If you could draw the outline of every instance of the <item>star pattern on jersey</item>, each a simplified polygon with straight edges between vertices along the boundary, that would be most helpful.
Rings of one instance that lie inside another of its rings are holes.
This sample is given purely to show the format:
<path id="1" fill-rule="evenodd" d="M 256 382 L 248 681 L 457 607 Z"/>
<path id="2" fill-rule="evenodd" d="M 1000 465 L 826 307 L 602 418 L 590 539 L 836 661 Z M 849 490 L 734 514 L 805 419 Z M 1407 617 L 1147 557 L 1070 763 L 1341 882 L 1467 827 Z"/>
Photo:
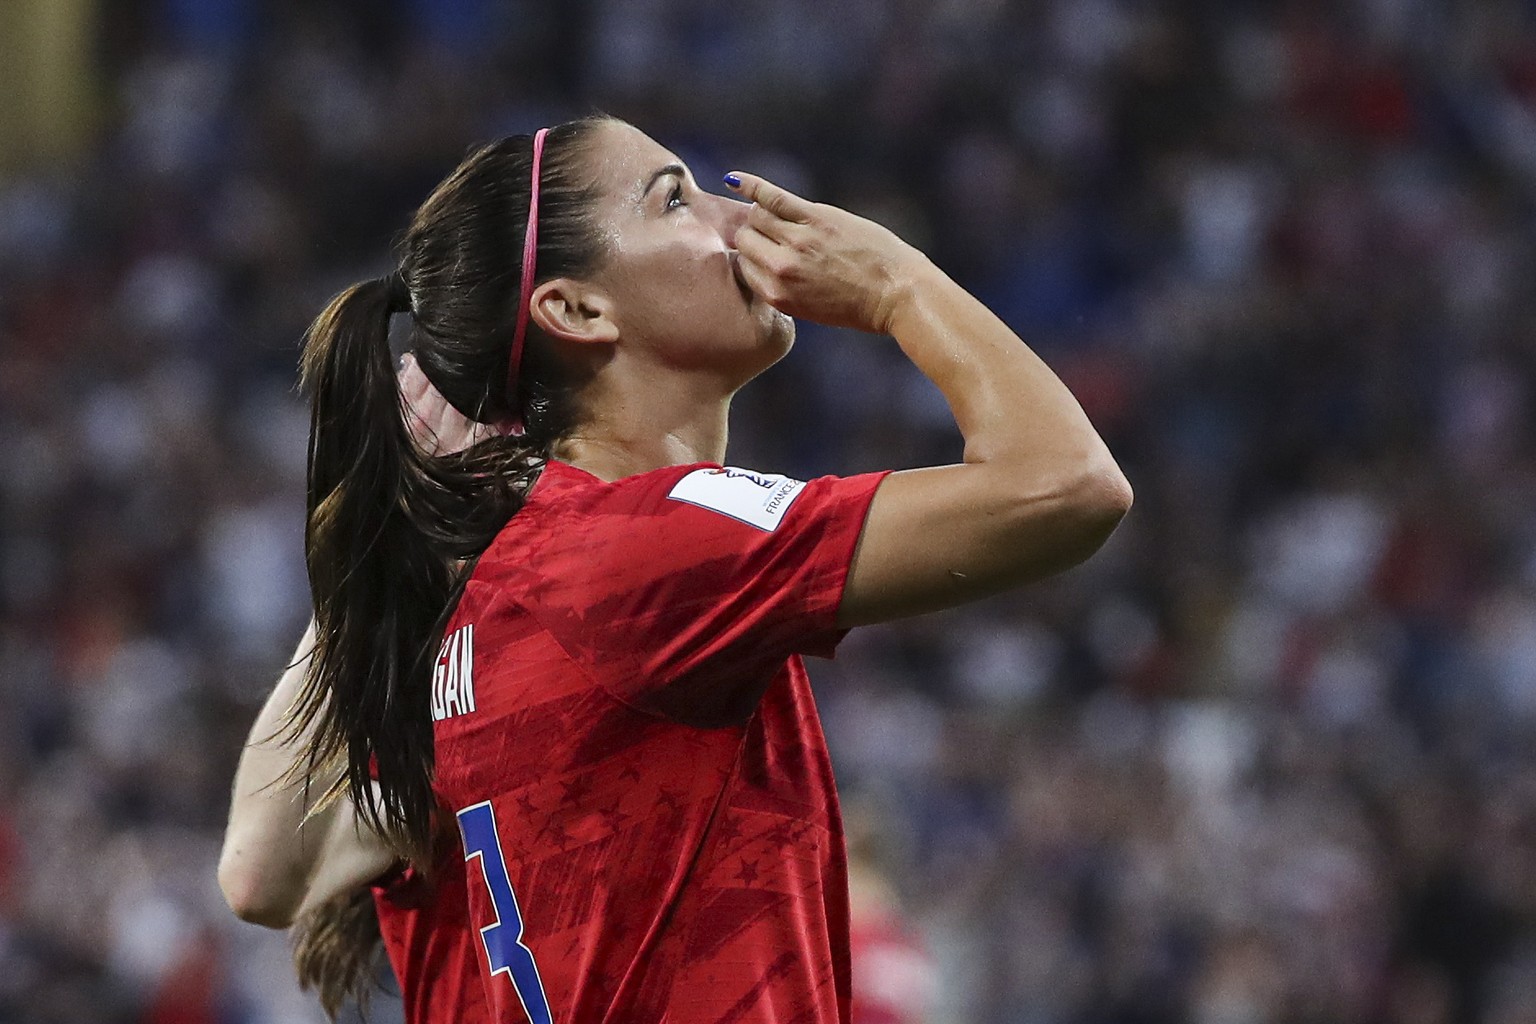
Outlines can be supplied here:
<path id="1" fill-rule="evenodd" d="M 590 776 L 579 776 L 573 779 L 563 780 L 558 783 L 564 791 L 562 801 L 566 804 L 576 804 L 581 802 L 585 797 L 591 793 L 593 784 Z"/>
<path id="2" fill-rule="evenodd" d="M 659 807 L 664 806 L 669 808 L 674 812 L 680 812 L 684 806 L 684 793 L 664 787 L 657 790 L 656 802 Z"/>
<path id="3" fill-rule="evenodd" d="M 623 936 L 629 934 L 634 924 L 634 920 L 628 912 L 619 911 L 613 914 L 610 925 L 608 927 L 608 934 L 616 936 Z"/>
<path id="4" fill-rule="evenodd" d="M 612 832 L 617 831 L 633 816 L 619 808 L 618 800 L 612 806 L 601 808 L 596 812 L 602 820 L 605 827 Z"/>
<path id="5" fill-rule="evenodd" d="M 509 834 L 501 837 L 503 856 L 510 861 L 519 861 L 525 858 L 531 852 L 524 829 L 514 830 L 509 830 Z"/>
<path id="6" fill-rule="evenodd" d="M 525 792 L 518 797 L 515 802 L 525 818 L 531 818 L 540 811 L 533 801 L 530 793 Z"/>
<path id="7" fill-rule="evenodd" d="M 638 783 L 642 777 L 637 765 L 631 763 L 619 774 L 618 778 L 620 781 L 629 780 Z"/>
<path id="8" fill-rule="evenodd" d="M 717 841 L 723 844 L 728 844 L 732 842 L 743 834 L 740 824 L 734 818 L 727 816 L 720 821 L 715 830 Z"/>
<path id="9" fill-rule="evenodd" d="M 760 872 L 759 868 L 760 860 L 749 861 L 743 858 L 740 868 L 734 878 L 747 885 L 754 885 L 759 877 Z"/>
<path id="10" fill-rule="evenodd" d="M 782 820 L 759 835 L 758 838 L 764 842 L 782 849 L 795 845 L 811 826 L 805 823 L 786 820 Z"/>
<path id="11" fill-rule="evenodd" d="M 551 816 L 537 833 L 539 839 L 544 840 L 547 836 L 549 842 L 559 847 L 563 852 L 575 838 L 565 827 L 563 823 Z"/>

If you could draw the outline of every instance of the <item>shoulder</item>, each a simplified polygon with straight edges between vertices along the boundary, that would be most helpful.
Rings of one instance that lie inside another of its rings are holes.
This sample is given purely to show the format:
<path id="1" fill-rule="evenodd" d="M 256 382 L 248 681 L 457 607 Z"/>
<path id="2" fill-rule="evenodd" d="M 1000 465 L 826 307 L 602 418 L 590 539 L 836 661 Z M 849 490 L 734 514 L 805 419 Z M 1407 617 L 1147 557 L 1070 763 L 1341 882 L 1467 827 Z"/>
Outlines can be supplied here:
<path id="1" fill-rule="evenodd" d="M 471 581 L 496 585 L 582 570 L 631 547 L 672 509 L 683 507 L 668 495 L 679 482 L 694 473 L 722 468 L 709 463 L 669 466 L 608 482 L 570 463 L 552 459 L 546 463 L 529 492 L 525 504 L 508 521 L 478 561 Z"/>
<path id="2" fill-rule="evenodd" d="M 817 519 L 840 503 L 844 484 L 855 478 L 824 477 L 807 482 L 783 474 L 707 462 L 669 466 L 608 482 L 567 463 L 550 460 L 532 490 L 526 506 L 513 517 L 482 558 L 475 575 L 483 581 L 511 582 L 512 578 L 560 576 L 579 579 L 629 563 L 644 563 L 652 573 L 662 566 L 711 562 L 721 553 L 771 548 L 789 535 L 800 532 L 794 523 Z"/>
<path id="3" fill-rule="evenodd" d="M 710 519 L 720 517 L 764 531 L 774 530 L 805 488 L 806 482 L 781 474 L 708 462 L 669 466 L 607 482 L 566 463 L 551 461 L 533 492 L 527 509 L 553 529 L 574 527 L 571 517 L 592 519 L 592 528 L 624 531 L 636 528 L 637 518 L 676 517 L 681 521 Z M 517 526 L 516 516 L 508 528 Z M 701 517 L 698 510 L 712 514 Z"/>

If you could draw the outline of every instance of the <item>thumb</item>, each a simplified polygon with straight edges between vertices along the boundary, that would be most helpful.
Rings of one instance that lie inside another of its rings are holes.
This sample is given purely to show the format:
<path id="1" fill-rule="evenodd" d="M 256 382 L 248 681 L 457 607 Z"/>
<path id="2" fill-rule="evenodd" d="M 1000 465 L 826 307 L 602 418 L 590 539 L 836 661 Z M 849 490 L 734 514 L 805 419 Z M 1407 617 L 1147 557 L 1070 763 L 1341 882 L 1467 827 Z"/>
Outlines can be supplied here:
<path id="1" fill-rule="evenodd" d="M 723 176 L 725 184 L 744 198 L 756 203 L 782 219 L 803 223 L 811 219 L 814 204 L 762 177 L 745 172 L 732 171 Z"/>

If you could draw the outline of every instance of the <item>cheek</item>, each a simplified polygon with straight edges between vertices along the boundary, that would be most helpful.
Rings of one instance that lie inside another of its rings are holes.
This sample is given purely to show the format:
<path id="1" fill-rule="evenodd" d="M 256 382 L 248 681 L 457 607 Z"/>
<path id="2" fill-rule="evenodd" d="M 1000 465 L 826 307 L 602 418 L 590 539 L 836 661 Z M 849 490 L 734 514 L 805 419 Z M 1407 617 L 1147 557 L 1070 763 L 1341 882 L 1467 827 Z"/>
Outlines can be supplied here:
<path id="1" fill-rule="evenodd" d="M 719 334 L 734 325 L 746 325 L 755 319 L 738 289 L 726 252 L 719 248 L 717 239 L 714 247 L 706 248 L 700 245 L 678 244 L 654 252 L 636 263 L 626 296 L 634 305 L 646 311 L 644 318 L 647 333 L 662 331 L 675 336 L 690 336 L 702 333 Z"/>

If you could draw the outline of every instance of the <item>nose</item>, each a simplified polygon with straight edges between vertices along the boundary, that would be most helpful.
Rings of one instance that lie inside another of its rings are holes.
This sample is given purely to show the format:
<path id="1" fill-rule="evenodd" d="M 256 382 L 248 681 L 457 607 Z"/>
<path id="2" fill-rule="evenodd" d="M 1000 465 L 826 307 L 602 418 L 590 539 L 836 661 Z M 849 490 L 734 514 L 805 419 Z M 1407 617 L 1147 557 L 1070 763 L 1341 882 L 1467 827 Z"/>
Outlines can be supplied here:
<path id="1" fill-rule="evenodd" d="M 705 214 L 706 218 L 717 230 L 728 247 L 735 248 L 735 234 L 746 221 L 751 204 L 730 197 L 711 194 L 707 194 Z"/>

